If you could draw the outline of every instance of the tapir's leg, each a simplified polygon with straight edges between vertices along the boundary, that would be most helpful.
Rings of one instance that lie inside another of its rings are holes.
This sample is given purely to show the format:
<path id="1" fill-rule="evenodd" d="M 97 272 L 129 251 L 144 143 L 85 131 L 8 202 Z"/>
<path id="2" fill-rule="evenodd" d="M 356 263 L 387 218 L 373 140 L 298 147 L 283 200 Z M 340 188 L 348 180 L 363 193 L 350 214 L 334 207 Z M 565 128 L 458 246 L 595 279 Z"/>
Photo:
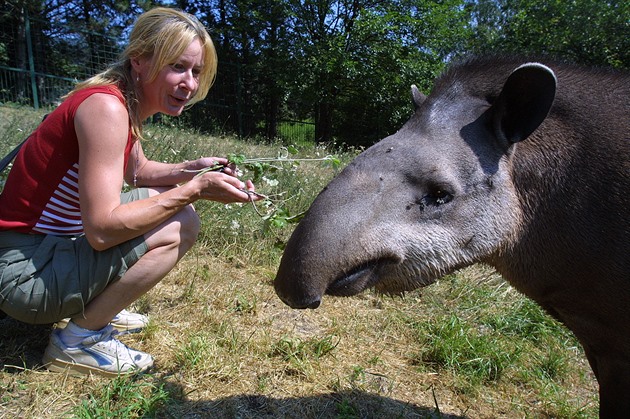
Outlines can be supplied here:
<path id="1" fill-rule="evenodd" d="M 600 393 L 600 418 L 630 418 L 630 361 L 626 360 L 619 360 L 603 359 L 599 358 L 598 362 Z"/>
<path id="2" fill-rule="evenodd" d="M 599 383 L 600 391 L 600 419 L 605 419 L 630 418 L 630 360 L 609 358 L 595 355 L 585 347 L 586 355 Z"/>

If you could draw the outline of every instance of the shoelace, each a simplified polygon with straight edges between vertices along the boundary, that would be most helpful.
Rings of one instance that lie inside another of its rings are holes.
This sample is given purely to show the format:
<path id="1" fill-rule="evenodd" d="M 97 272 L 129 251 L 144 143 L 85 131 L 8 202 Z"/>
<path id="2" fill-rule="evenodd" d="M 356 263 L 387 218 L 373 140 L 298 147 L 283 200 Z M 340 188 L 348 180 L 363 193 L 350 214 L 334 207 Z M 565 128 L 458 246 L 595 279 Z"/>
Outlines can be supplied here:
<path id="1" fill-rule="evenodd" d="M 81 343 L 84 346 L 90 346 L 100 342 L 108 340 L 119 332 L 115 329 L 110 324 L 96 333 L 84 339 Z"/>

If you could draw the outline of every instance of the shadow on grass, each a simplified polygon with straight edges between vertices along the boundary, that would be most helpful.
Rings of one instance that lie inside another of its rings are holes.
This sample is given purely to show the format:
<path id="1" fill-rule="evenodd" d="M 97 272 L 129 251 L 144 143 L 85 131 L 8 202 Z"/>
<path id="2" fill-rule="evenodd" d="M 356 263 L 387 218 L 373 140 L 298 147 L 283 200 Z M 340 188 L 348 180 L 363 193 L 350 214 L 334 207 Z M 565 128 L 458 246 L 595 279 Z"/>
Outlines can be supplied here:
<path id="1" fill-rule="evenodd" d="M 191 401 L 187 399 L 184 390 L 178 383 L 170 381 L 165 382 L 156 377 L 158 383 L 163 381 L 164 389 L 169 394 L 168 401 L 158 407 L 154 414 L 146 417 L 165 418 L 211 418 L 215 419 L 230 418 L 266 419 L 285 418 L 290 419 L 331 418 L 340 419 L 363 418 L 429 418 L 462 419 L 467 417 L 443 413 L 434 407 L 420 406 L 371 393 L 355 390 L 332 392 L 310 396 L 279 398 L 256 394 L 237 395 L 214 400 Z M 41 358 L 47 344 L 53 325 L 29 325 L 0 314 L 0 369 L 9 373 L 18 373 L 28 369 L 41 369 Z"/>
<path id="2" fill-rule="evenodd" d="M 41 367 L 41 361 L 43 353 L 48 343 L 49 337 L 52 330 L 52 324 L 42 325 L 33 325 L 20 322 L 9 317 L 0 311 L 0 368 L 8 372 L 15 370 L 20 371 L 25 368 L 29 369 L 33 369 Z"/>
<path id="3" fill-rule="evenodd" d="M 349 390 L 302 397 L 275 398 L 257 394 L 232 396 L 215 400 L 189 402 L 180 400 L 170 400 L 167 406 L 163 406 L 155 416 L 159 418 L 214 418 L 218 419 L 239 418 L 266 419 L 278 418 L 295 419 L 324 419 L 331 418 L 340 419 L 363 418 L 367 419 L 396 418 L 424 418 L 463 419 L 468 417 L 444 413 L 433 407 L 419 406 L 375 394 L 357 390 Z"/>

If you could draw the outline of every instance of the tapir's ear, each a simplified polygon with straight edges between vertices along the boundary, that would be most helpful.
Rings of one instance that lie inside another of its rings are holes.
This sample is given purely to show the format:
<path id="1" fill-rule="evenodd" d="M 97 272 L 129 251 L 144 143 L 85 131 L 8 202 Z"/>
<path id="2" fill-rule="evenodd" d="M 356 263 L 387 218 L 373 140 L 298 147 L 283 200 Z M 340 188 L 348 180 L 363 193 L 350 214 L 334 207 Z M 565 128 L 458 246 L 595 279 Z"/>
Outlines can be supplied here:
<path id="1" fill-rule="evenodd" d="M 546 66 L 538 63 L 527 63 L 515 69 L 507 79 L 499 96 L 491 109 L 495 133 L 501 138 L 511 143 L 515 143 L 526 139 L 543 121 L 547 116 L 555 97 L 557 79 L 553 71 Z"/>
<path id="2" fill-rule="evenodd" d="M 415 109 L 418 109 L 421 105 L 426 99 L 426 96 L 422 93 L 419 90 L 416 85 L 412 85 L 411 88 L 412 97 Z"/>

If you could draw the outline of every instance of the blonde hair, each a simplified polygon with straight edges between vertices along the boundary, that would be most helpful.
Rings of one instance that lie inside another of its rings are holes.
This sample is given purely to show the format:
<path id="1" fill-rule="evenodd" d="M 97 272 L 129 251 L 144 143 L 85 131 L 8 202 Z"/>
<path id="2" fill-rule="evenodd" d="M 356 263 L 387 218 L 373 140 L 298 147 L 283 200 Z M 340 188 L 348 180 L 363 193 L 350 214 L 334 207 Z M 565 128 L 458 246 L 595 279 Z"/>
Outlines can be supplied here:
<path id="1" fill-rule="evenodd" d="M 128 45 L 121 55 L 118 61 L 104 71 L 76 85 L 74 89 L 64 98 L 83 88 L 115 84 L 121 88 L 126 99 L 127 107 L 130 117 L 132 132 L 135 138 L 142 139 L 142 122 L 138 110 L 138 88 L 133 81 L 131 59 L 136 58 L 151 58 L 153 67 L 150 69 L 147 82 L 153 81 L 164 66 L 171 64 L 183 53 L 193 40 L 199 39 L 204 53 L 204 65 L 199 75 L 199 83 L 198 90 L 188 103 L 191 105 L 205 98 L 216 77 L 218 59 L 213 43 L 206 29 L 196 17 L 177 9 L 159 7 L 150 10 L 139 16 L 131 32 Z"/>

